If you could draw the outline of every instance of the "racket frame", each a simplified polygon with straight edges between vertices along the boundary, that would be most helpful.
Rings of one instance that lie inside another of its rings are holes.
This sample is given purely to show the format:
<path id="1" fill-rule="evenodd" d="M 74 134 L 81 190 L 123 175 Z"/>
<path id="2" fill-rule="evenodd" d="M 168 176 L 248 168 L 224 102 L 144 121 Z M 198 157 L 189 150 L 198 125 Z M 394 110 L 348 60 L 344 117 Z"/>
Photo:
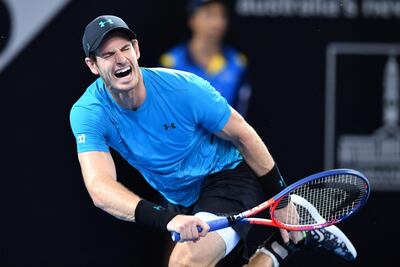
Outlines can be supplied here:
<path id="1" fill-rule="evenodd" d="M 210 225 L 210 232 L 237 224 L 250 224 L 274 226 L 280 228 L 291 231 L 311 230 L 326 227 L 337 223 L 343 221 L 351 216 L 358 211 L 365 204 L 369 197 L 370 193 L 370 185 L 368 180 L 362 173 L 352 169 L 333 169 L 314 174 L 304 178 L 292 184 L 273 197 L 257 206 L 238 214 L 206 222 Z M 288 226 L 276 220 L 275 219 L 274 213 L 280 201 L 286 196 L 300 186 L 314 180 L 321 179 L 327 176 L 338 175 L 345 175 L 347 174 L 357 176 L 365 182 L 365 190 L 366 192 L 358 204 L 347 214 L 337 219 L 320 223 L 309 225 Z M 270 207 L 269 211 L 271 219 L 255 218 L 248 218 L 261 212 Z M 179 233 L 173 232 L 171 233 L 173 241 L 179 241 Z"/>
<path id="2" fill-rule="evenodd" d="M 290 185 L 282 191 L 273 197 L 274 201 L 270 209 L 270 214 L 271 220 L 275 223 L 273 225 L 283 229 L 295 231 L 304 230 L 311 230 L 315 229 L 322 228 L 344 221 L 355 213 L 359 211 L 361 207 L 365 204 L 369 197 L 370 193 L 370 185 L 368 180 L 361 172 L 351 169 L 347 169 L 344 168 L 340 169 L 334 169 L 321 172 L 311 175 L 300 180 Z M 274 219 L 274 213 L 279 202 L 287 195 L 293 191 L 300 186 L 314 180 L 323 179 L 324 177 L 336 175 L 345 175 L 347 174 L 356 176 L 363 180 L 365 184 L 365 190 L 366 192 L 358 204 L 350 212 L 339 218 L 334 220 L 328 221 L 324 223 L 320 223 L 309 225 L 293 226 L 289 226 L 285 225 Z"/>

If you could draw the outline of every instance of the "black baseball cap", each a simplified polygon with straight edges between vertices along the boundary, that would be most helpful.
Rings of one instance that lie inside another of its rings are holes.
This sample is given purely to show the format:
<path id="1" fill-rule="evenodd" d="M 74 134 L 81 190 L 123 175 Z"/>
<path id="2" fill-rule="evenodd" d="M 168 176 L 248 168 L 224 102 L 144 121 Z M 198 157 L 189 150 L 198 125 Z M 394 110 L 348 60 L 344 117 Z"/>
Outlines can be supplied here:
<path id="1" fill-rule="evenodd" d="M 188 0 L 187 9 L 188 15 L 190 16 L 194 14 L 197 9 L 205 5 L 213 3 L 220 3 L 225 4 L 224 1 L 220 0 Z"/>
<path id="2" fill-rule="evenodd" d="M 86 26 L 82 40 L 83 49 L 87 57 L 89 54 L 97 49 L 108 33 L 118 30 L 124 33 L 131 39 L 136 39 L 136 35 L 121 18 L 111 15 L 103 15 L 96 18 L 92 21 Z"/>

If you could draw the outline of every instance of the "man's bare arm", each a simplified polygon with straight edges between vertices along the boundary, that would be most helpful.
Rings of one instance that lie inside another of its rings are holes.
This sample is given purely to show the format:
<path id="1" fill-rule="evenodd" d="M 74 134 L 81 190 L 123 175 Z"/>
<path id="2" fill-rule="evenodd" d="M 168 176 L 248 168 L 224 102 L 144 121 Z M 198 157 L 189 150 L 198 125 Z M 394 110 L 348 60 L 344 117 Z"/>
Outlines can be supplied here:
<path id="1" fill-rule="evenodd" d="M 230 141 L 234 143 L 241 153 L 245 160 L 257 175 L 260 176 L 264 175 L 272 169 L 274 165 L 274 161 L 266 146 L 254 129 L 248 124 L 238 112 L 233 109 L 231 115 L 227 123 L 221 132 L 215 134 L 222 138 Z"/>
<path id="2" fill-rule="evenodd" d="M 122 220 L 131 221 L 135 221 L 135 210 L 140 198 L 117 181 L 116 170 L 111 154 L 106 152 L 87 152 L 83 153 L 79 153 L 78 156 L 85 184 L 88 191 L 93 201 L 95 206 Z"/>
<path id="3" fill-rule="evenodd" d="M 79 153 L 78 156 L 82 171 L 86 187 L 95 205 L 110 214 L 122 220 L 135 222 L 135 213 L 137 205 L 142 199 L 117 181 L 115 165 L 110 153 L 102 152 L 87 152 L 83 153 Z M 205 236 L 209 228 L 202 220 L 194 216 L 177 215 L 170 221 L 166 227 L 170 231 L 180 232 L 183 239 L 196 239 L 201 236 Z M 197 226 L 199 226 L 204 230 L 200 233 L 198 233 Z M 152 218 L 155 220 L 158 218 Z"/>

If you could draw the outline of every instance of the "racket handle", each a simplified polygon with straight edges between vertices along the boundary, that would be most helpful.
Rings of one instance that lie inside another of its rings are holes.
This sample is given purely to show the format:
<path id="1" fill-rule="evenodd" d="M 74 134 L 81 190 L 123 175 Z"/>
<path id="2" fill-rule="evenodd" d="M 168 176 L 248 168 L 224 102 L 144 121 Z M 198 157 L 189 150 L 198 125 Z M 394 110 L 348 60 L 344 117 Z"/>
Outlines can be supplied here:
<path id="1" fill-rule="evenodd" d="M 220 218 L 218 219 L 206 222 L 210 227 L 209 231 L 213 231 L 228 227 L 230 226 L 227 218 Z M 178 232 L 173 231 L 171 234 L 171 237 L 174 242 L 177 242 L 181 240 L 180 235 Z M 202 230 L 203 229 L 199 226 L 197 226 L 198 231 L 201 232 Z M 191 241 L 189 240 L 184 240 L 187 241 Z"/>
<path id="2" fill-rule="evenodd" d="M 181 242 L 180 233 L 174 231 L 172 232 L 171 233 L 171 237 L 174 242 L 179 242 L 180 240 Z M 202 230 L 203 229 L 199 226 L 197 226 L 198 231 L 201 232 Z"/>
<path id="3" fill-rule="evenodd" d="M 211 220 L 213 221 L 209 221 L 206 223 L 210 226 L 210 230 L 208 231 L 213 231 L 228 227 L 230 226 L 229 222 L 227 218 L 218 218 L 220 219 Z"/>

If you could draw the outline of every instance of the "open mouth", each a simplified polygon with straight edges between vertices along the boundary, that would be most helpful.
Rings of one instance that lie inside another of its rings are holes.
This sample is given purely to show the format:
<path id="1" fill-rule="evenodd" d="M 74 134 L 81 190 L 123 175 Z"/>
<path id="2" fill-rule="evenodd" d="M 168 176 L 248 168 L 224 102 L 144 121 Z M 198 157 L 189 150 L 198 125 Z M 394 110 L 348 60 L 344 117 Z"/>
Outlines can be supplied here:
<path id="1" fill-rule="evenodd" d="M 127 76 L 132 72 L 132 68 L 129 66 L 122 69 L 118 70 L 113 74 L 118 78 L 122 78 Z"/>

